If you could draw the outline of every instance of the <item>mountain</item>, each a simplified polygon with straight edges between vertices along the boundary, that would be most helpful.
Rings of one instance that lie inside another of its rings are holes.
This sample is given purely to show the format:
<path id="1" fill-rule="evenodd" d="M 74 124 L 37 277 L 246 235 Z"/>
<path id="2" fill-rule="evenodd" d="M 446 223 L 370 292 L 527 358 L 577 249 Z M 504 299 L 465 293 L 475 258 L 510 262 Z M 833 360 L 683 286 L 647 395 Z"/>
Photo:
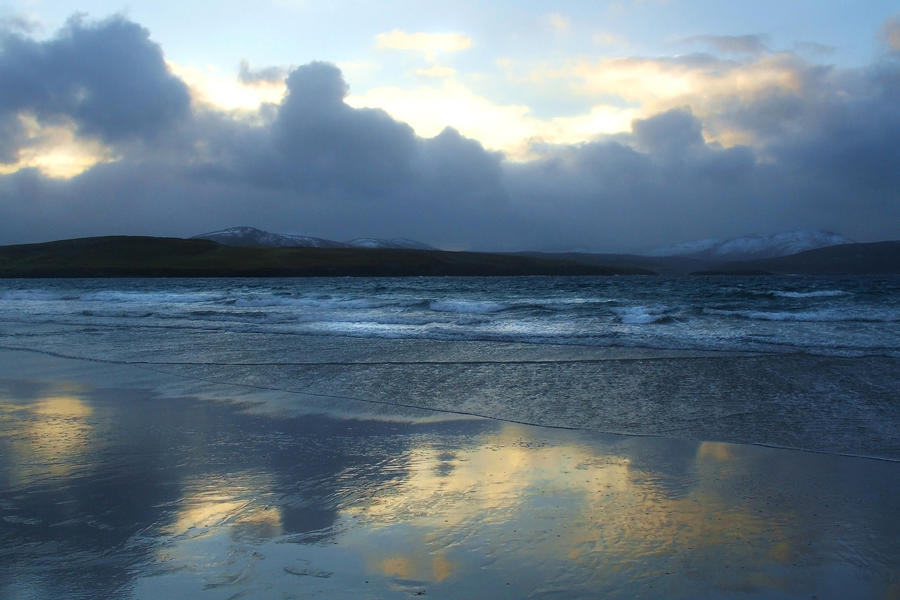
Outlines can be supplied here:
<path id="1" fill-rule="evenodd" d="M 418 241 L 401 238 L 384 239 L 372 238 L 357 238 L 345 243 L 348 246 L 358 248 L 389 248 L 400 249 L 423 250 L 436 250 L 436 248 Z"/>
<path id="2" fill-rule="evenodd" d="M 786 256 L 820 248 L 854 243 L 837 233 L 820 231 L 792 231 L 772 234 L 755 234 L 729 239 L 708 239 L 684 242 L 655 250 L 647 255 L 658 257 L 672 257 L 676 256 L 717 262 L 755 260 Z"/>
<path id="3" fill-rule="evenodd" d="M 840 274 L 857 275 L 900 274 L 900 240 L 871 243 L 857 243 L 834 246 L 805 251 L 792 255 L 745 261 L 735 261 L 718 264 L 711 268 L 693 274 L 792 274 L 833 275 Z"/>
<path id="4" fill-rule="evenodd" d="M 342 243 L 320 238 L 290 234 L 282 234 L 274 233 L 247 226 L 240 226 L 193 236 L 189 239 L 200 239 L 212 241 L 228 246 L 251 247 L 302 247 L 329 248 L 348 247 Z"/>
<path id="5" fill-rule="evenodd" d="M 228 246 L 251 247 L 298 247 L 321 248 L 371 248 L 392 249 L 435 250 L 435 248 L 418 241 L 401 238 L 389 239 L 367 238 L 358 238 L 345 243 L 321 238 L 291 234 L 274 233 L 247 226 L 238 226 L 217 231 L 196 235 L 189 239 L 200 239 L 212 241 Z"/>

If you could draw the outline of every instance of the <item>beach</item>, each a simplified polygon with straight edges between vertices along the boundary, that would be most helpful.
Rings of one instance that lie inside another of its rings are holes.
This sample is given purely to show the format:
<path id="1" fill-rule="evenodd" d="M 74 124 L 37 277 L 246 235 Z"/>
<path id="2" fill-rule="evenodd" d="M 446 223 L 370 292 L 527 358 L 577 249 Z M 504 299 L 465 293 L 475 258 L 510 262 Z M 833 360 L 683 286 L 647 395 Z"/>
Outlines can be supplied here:
<path id="1" fill-rule="evenodd" d="M 732 598 L 897 598 L 900 593 L 900 524 L 896 502 L 900 488 L 900 470 L 896 461 L 660 436 L 630 436 L 511 423 L 507 421 L 408 408 L 387 410 L 317 405 L 277 390 L 256 389 L 163 372 L 159 368 L 60 358 L 31 352 L 1 351 L 0 362 L 0 598 L 294 598 L 467 597 L 474 598 L 709 597 Z"/>

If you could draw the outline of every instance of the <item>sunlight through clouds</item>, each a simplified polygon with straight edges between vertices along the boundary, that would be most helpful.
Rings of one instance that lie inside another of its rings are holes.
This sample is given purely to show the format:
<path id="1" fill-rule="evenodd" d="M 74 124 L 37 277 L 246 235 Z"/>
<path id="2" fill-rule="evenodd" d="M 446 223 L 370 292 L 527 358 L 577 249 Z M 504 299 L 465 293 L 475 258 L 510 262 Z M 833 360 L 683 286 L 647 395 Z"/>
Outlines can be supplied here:
<path id="1" fill-rule="evenodd" d="M 411 90 L 398 87 L 383 87 L 371 89 L 363 94 L 350 96 L 345 100 L 353 107 L 381 108 L 394 117 L 411 125 L 420 137 L 433 137 L 447 127 L 452 127 L 464 135 L 480 141 L 487 149 L 504 152 L 508 158 L 515 161 L 531 158 L 529 147 L 534 142 L 560 144 L 577 143 L 592 139 L 598 135 L 628 131 L 632 120 L 638 116 L 637 109 L 598 104 L 585 114 L 569 117 L 542 119 L 533 116 L 527 105 L 499 105 L 476 93 L 458 81 L 446 78 L 440 86 L 424 86 Z"/>
<path id="2" fill-rule="evenodd" d="M 275 81 L 258 80 L 250 84 L 242 83 L 236 76 L 223 74 L 213 67 L 202 68 L 180 65 L 167 60 L 167 65 L 172 72 L 188 85 L 194 101 L 217 109 L 229 111 L 255 111 L 262 103 L 279 103 L 283 97 L 286 89 L 283 80 Z"/>
<path id="3" fill-rule="evenodd" d="M 269 228 L 289 220 L 347 239 L 367 234 L 373 218 L 349 207 L 370 205 L 385 229 L 459 246 L 462 231 L 469 247 L 530 247 L 537 232 L 550 237 L 540 246 L 593 247 L 600 238 L 612 249 L 640 222 L 640 238 L 660 237 L 653 245 L 675 243 L 665 210 L 677 211 L 698 238 L 761 231 L 823 227 L 866 242 L 895 237 L 895 165 L 896 126 L 897 18 L 893 7 L 821 15 L 839 28 L 799 30 L 795 13 L 775 5 L 763 16 L 735 7 L 736 26 L 706 21 L 694 6 L 628 0 L 624 13 L 607 6 L 473 6 L 471 10 L 354 6 L 355 19 L 347 19 L 350 7 L 306 6 L 303 18 L 261 29 L 259 15 L 244 15 L 231 30 L 222 22 L 217 44 L 196 55 L 187 49 L 196 39 L 194 22 L 172 31 L 154 14 L 55 16 L 59 31 L 32 32 L 9 16 L 0 58 L 0 146 L 0 237 L 12 242 L 116 231 L 180 234 L 210 229 L 209 220 L 244 222 L 265 198 Z M 546 184 L 560 156 L 577 156 L 577 171 Z M 658 132 L 642 147 L 631 124 L 655 119 Z M 427 202 L 436 217 L 428 221 L 406 218 L 415 202 Z M 439 165 L 456 187 L 436 183 L 422 165 Z M 98 221 L 63 218 L 75 211 L 97 212 Z M 677 194 L 666 179 L 671 169 L 681 170 Z M 461 134 L 431 143 L 448 126 Z M 264 43 L 247 43 L 253 30 L 265 33 Z M 156 215 L 138 226 L 134 211 Z M 688 162 L 679 150 L 683 141 L 693 150 Z M 34 200 L 40 195 L 57 198 L 42 205 Z M 560 220 L 555 229 L 544 226 L 549 217 Z M 71 185 L 61 180 L 85 174 Z M 316 204 L 329 197 L 328 211 Z"/>
<path id="4" fill-rule="evenodd" d="M 58 179 L 68 179 L 76 176 L 99 164 L 118 160 L 114 153 L 97 140 L 78 136 L 75 125 L 69 121 L 50 125 L 40 123 L 34 115 L 20 114 L 19 120 L 23 127 L 27 143 L 19 149 L 17 159 L 14 163 L 0 164 L 0 175 L 10 174 L 26 168 L 35 168 L 48 177 Z"/>

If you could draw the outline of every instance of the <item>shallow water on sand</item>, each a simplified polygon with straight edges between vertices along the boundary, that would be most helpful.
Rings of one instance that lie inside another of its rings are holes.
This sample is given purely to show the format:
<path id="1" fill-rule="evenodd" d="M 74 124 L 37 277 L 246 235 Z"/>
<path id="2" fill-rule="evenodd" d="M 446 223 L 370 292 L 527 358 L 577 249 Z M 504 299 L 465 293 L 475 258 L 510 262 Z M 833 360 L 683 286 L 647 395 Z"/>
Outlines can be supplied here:
<path id="1" fill-rule="evenodd" d="M 0 598 L 370 598 L 420 596 L 446 598 L 712 597 L 733 598 L 895 598 L 900 592 L 900 523 L 896 506 L 900 485 L 898 463 L 731 444 L 557 430 L 448 415 L 442 420 L 413 409 L 350 418 L 321 414 L 290 414 L 269 410 L 278 399 L 262 391 L 184 380 L 138 368 L 2 352 L 0 382 Z"/>
<path id="2" fill-rule="evenodd" d="M 512 422 L 598 431 L 772 445 L 900 460 L 900 281 L 897 277 L 617 278 L 450 278 L 390 279 L 204 279 L 0 280 L 0 348 L 27 350 L 111 364 L 128 364 L 200 382 L 214 382 L 273 392 L 279 411 L 298 413 L 314 410 L 355 415 L 403 415 L 414 407 L 430 409 L 434 415 L 475 415 Z"/>

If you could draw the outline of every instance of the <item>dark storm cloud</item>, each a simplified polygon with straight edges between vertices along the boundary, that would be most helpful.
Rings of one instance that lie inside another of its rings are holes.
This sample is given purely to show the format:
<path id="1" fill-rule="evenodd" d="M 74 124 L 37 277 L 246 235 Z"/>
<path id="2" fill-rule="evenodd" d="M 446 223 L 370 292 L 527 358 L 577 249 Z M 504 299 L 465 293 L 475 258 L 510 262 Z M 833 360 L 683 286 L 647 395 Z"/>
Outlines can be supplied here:
<path id="1" fill-rule="evenodd" d="M 8 28 L 0 33 L 0 117 L 15 137 L 15 126 L 10 124 L 21 114 L 32 115 L 45 125 L 72 119 L 83 136 L 95 136 L 108 143 L 151 136 L 188 114 L 190 101 L 186 86 L 167 70 L 160 48 L 150 41 L 146 30 L 120 17 L 114 17 L 96 25 L 87 25 L 77 18 L 72 18 L 56 37 L 47 41 L 34 41 Z M 2 150 L 5 160 L 16 149 L 7 142 Z"/>
<path id="2" fill-rule="evenodd" d="M 662 154 L 673 158 L 688 150 L 702 146 L 704 142 L 702 135 L 702 124 L 688 109 L 669 111 L 644 120 L 636 120 L 632 125 L 632 129 L 634 140 L 638 149 L 654 155 Z"/>
<path id="3" fill-rule="evenodd" d="M 642 250 L 661 240 L 681 240 L 707 236 L 711 230 L 723 235 L 745 232 L 761 223 L 753 218 L 756 211 L 767 214 L 772 211 L 760 189 L 761 174 L 754 155 L 748 148 L 740 147 L 725 149 L 705 144 L 700 136 L 699 122 L 688 110 L 680 109 L 634 122 L 632 134 L 571 147 L 548 147 L 540 160 L 510 167 L 510 195 L 528 205 L 538 224 L 535 235 L 547 248 L 573 247 L 612 250 Z"/>
<path id="4" fill-rule="evenodd" d="M 21 90 L 0 104 L 1 151 L 9 161 L 22 138 L 17 112 L 29 111 L 48 122 L 61 117 L 74 119 L 82 136 L 98 136 L 116 148 L 119 160 L 94 167 L 71 180 L 51 179 L 31 169 L 0 177 L 0 241 L 7 243 L 115 233 L 185 236 L 238 224 L 339 239 L 363 236 L 409 237 L 450 248 L 640 250 L 688 239 L 804 228 L 832 229 L 862 241 L 898 237 L 900 165 L 900 64 L 890 53 L 871 68 L 841 71 L 805 62 L 790 54 L 766 57 L 765 67 L 787 73 L 792 84 L 709 98 L 701 113 L 690 105 L 635 121 L 630 132 L 575 145 L 535 145 L 536 159 L 515 163 L 448 128 L 435 138 L 422 139 L 408 126 L 378 109 L 354 109 L 345 103 L 348 87 L 339 70 L 329 63 L 311 63 L 290 71 L 283 103 L 264 106 L 255 120 L 244 120 L 210 109 L 190 111 L 184 85 L 168 72 L 159 51 L 140 27 L 118 18 L 95 25 L 72 22 L 56 39 L 40 43 L 8 33 L 0 60 L 0 77 L 23 84 Z M 680 69 L 720 70 L 725 76 L 742 64 L 705 55 L 678 58 Z M 88 51 L 125 54 L 130 57 L 108 56 L 91 67 L 73 65 L 73 72 L 60 72 L 63 49 L 86 58 Z M 753 145 L 726 148 L 706 140 L 705 133 L 731 130 L 753 139 Z M 115 85 L 119 80 L 124 88 L 148 90 L 134 108 L 112 106 L 128 95 Z M 98 107 L 108 104 L 114 113 L 106 122 Z M 142 139 L 142 144 L 118 143 L 126 135 Z M 42 75 L 29 82 L 26 65 Z M 92 110 L 82 107 L 89 90 Z"/>

